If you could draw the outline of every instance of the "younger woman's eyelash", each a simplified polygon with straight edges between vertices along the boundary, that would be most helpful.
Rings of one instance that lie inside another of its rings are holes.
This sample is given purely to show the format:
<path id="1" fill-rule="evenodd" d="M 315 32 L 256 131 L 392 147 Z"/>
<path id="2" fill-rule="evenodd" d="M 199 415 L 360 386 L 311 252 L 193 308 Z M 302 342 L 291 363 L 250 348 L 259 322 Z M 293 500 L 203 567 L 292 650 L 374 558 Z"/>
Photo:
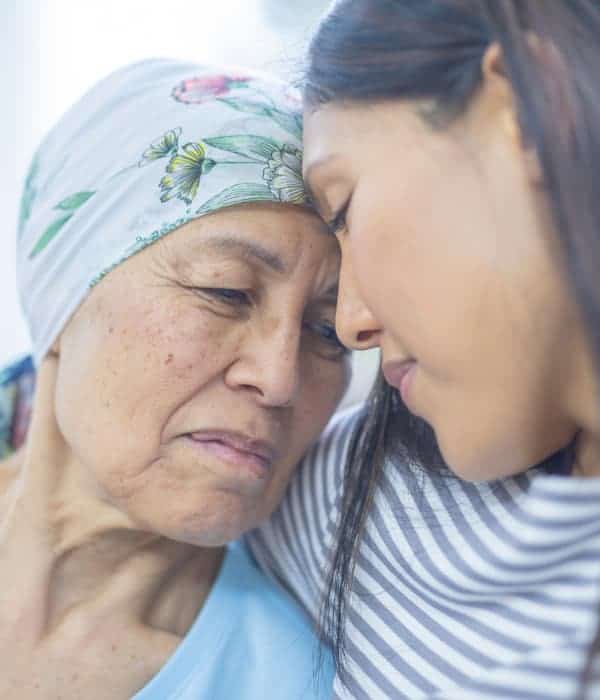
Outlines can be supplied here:
<path id="1" fill-rule="evenodd" d="M 346 226 L 346 216 L 349 208 L 350 200 L 348 200 L 331 220 L 326 224 L 329 231 L 332 235 L 336 234 Z"/>

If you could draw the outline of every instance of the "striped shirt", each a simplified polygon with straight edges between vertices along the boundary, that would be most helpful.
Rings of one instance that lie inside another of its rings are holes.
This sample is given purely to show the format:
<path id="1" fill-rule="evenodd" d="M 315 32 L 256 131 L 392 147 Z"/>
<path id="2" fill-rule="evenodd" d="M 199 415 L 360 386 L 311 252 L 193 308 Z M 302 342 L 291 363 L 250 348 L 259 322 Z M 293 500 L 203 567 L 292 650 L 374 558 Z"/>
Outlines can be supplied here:
<path id="1" fill-rule="evenodd" d="M 579 682 L 599 617 L 600 593 L 600 480 L 551 475 L 538 469 L 504 481 L 470 484 L 451 477 L 410 474 L 410 468 L 389 464 L 376 495 L 359 551 L 346 627 L 350 679 L 346 689 L 337 677 L 333 696 L 340 700 L 420 699 L 473 700 L 477 699 L 564 700 L 577 697 Z M 262 567 L 284 583 L 300 600 L 313 617 L 317 617 L 335 535 L 345 455 L 357 417 L 356 410 L 336 418 L 300 468 L 281 507 L 267 524 L 250 536 L 251 548 Z M 600 678 L 597 674 L 585 698 L 600 698 Z"/>

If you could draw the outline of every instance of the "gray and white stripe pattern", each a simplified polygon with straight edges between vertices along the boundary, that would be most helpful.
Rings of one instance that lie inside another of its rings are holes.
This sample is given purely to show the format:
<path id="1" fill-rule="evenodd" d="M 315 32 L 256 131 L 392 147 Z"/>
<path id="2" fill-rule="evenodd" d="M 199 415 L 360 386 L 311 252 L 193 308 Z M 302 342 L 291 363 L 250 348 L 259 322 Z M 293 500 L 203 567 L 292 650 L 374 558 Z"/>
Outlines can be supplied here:
<path id="1" fill-rule="evenodd" d="M 600 480 L 550 475 L 538 469 L 512 479 L 486 484 L 469 484 L 454 478 L 414 473 L 407 467 L 389 466 L 375 500 L 360 550 L 347 624 L 350 681 L 347 689 L 336 679 L 334 697 L 340 700 L 420 699 L 473 700 L 477 699 L 560 700 L 574 699 L 599 617 L 600 593 Z M 258 562 L 298 596 L 314 619 L 318 614 L 339 511 L 340 486 L 346 451 L 358 412 L 353 411 L 337 418 L 301 467 L 281 508 L 267 524 L 248 538 Z M 600 698 L 600 676 L 595 674 L 594 684 L 589 686 L 586 698 Z"/>

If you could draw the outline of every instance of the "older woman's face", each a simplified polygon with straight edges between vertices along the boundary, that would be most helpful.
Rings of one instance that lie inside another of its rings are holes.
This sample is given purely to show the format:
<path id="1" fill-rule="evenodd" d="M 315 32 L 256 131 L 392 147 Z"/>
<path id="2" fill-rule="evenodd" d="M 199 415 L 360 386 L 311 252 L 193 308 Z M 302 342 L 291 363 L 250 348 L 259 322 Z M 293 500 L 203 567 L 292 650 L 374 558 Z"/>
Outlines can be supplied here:
<path id="1" fill-rule="evenodd" d="M 325 234 L 316 216 L 295 206 L 260 204 L 225 210 L 188 224 L 118 267 L 96 287 L 71 321 L 60 339 L 56 407 L 58 424 L 70 448 L 99 496 L 127 514 L 137 526 L 183 541 L 204 545 L 223 544 L 268 516 L 280 500 L 295 465 L 325 425 L 344 391 L 347 370 L 343 350 L 333 331 L 339 258 L 336 241 Z"/>

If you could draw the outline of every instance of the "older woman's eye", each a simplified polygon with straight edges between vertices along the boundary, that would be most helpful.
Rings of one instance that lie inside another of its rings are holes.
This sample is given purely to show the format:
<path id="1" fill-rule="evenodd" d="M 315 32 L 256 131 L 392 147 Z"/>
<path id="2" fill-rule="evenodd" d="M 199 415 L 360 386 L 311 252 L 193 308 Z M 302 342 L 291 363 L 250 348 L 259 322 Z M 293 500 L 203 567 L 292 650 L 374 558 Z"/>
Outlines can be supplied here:
<path id="1" fill-rule="evenodd" d="M 239 290 L 227 288 L 202 288 L 198 291 L 216 300 L 232 306 L 246 306 L 250 305 L 251 301 L 249 296 L 246 292 Z"/>
<path id="2" fill-rule="evenodd" d="M 328 322 L 306 322 L 306 327 L 328 351 L 336 357 L 342 357 L 350 351 L 342 344 L 337 335 L 334 325 Z"/>

